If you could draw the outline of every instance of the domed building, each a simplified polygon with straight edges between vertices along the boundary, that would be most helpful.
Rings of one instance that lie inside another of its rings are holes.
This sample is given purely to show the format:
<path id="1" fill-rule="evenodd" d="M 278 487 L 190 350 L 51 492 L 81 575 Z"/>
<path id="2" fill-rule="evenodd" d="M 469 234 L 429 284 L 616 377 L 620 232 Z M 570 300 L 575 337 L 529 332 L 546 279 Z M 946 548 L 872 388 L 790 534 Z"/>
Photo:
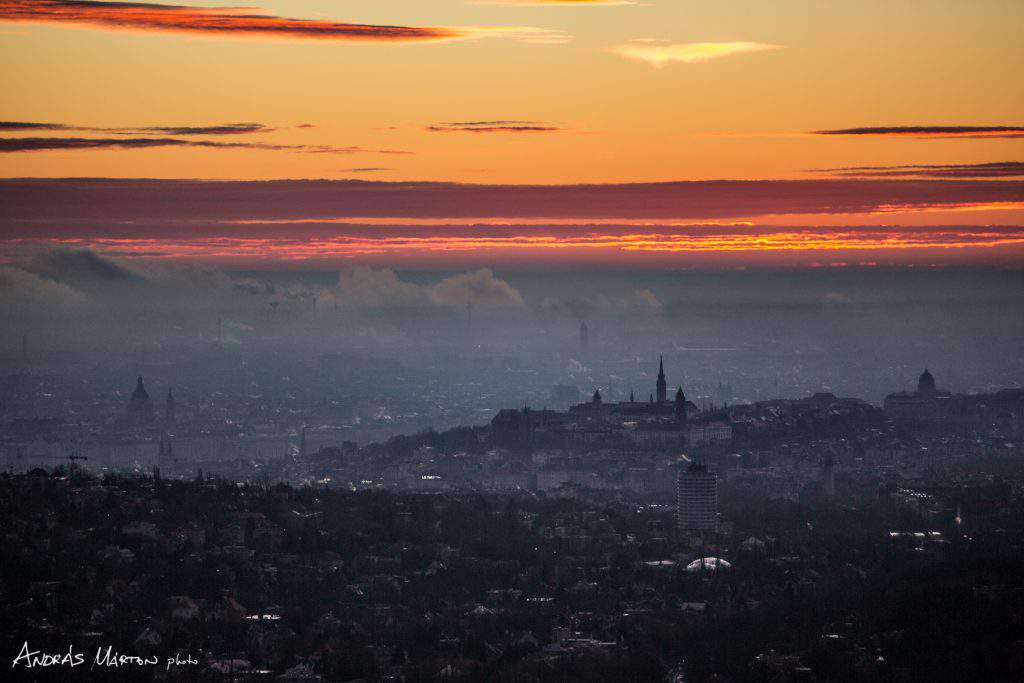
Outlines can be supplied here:
<path id="1" fill-rule="evenodd" d="M 732 564 L 726 560 L 714 557 L 703 557 L 689 563 L 686 568 L 687 573 L 714 572 L 721 570 L 731 569 Z"/>
<path id="2" fill-rule="evenodd" d="M 137 383 L 129 401 L 126 414 L 128 421 L 135 425 L 140 426 L 152 423 L 154 418 L 153 403 L 144 385 L 143 379 L 140 375 L 137 379 Z"/>
<path id="3" fill-rule="evenodd" d="M 934 378 L 927 368 L 926 368 L 919 378 L 917 391 L 918 395 L 929 396 L 935 395 L 937 391 Z"/>
<path id="4" fill-rule="evenodd" d="M 885 398 L 883 406 L 887 416 L 898 422 L 907 423 L 934 423 L 938 421 L 944 416 L 949 398 L 949 394 L 938 390 L 935 378 L 926 368 L 919 377 L 916 392 L 901 392 L 890 394 Z"/>

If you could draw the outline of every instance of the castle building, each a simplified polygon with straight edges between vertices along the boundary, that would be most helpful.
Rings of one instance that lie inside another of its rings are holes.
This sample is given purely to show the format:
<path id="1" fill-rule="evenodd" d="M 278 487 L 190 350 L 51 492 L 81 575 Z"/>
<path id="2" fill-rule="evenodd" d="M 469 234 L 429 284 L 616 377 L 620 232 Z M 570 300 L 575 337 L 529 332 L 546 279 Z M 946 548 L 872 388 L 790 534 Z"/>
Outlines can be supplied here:
<path id="1" fill-rule="evenodd" d="M 659 400 L 637 401 L 632 391 L 628 401 L 612 402 L 607 400 L 600 390 L 595 390 L 590 400 L 570 406 L 568 411 L 517 409 L 501 409 L 491 421 L 491 435 L 497 445 L 511 447 L 571 447 L 575 445 L 597 446 L 629 443 L 644 449 L 676 450 L 685 446 L 690 415 L 699 412 L 696 406 L 686 398 L 680 386 L 673 400 L 667 400 L 667 387 L 663 359 L 660 359 L 656 387 Z"/>
<path id="2" fill-rule="evenodd" d="M 885 398 L 883 406 L 887 416 L 897 422 L 904 423 L 934 423 L 940 420 L 946 409 L 950 397 L 948 393 L 942 392 L 937 389 L 936 382 L 929 370 L 925 369 L 919 378 L 916 392 L 902 392 L 890 394 Z"/>

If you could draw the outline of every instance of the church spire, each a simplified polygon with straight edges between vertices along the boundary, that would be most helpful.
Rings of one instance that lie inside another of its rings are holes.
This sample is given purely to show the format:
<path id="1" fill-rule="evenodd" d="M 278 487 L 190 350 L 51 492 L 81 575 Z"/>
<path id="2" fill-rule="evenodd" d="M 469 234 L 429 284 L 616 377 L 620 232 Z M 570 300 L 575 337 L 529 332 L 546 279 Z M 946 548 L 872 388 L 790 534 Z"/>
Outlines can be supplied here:
<path id="1" fill-rule="evenodd" d="M 663 362 L 663 356 L 660 356 L 659 363 L 659 371 L 656 384 L 657 396 L 657 403 L 665 403 L 667 399 L 667 383 L 665 377 Z"/>

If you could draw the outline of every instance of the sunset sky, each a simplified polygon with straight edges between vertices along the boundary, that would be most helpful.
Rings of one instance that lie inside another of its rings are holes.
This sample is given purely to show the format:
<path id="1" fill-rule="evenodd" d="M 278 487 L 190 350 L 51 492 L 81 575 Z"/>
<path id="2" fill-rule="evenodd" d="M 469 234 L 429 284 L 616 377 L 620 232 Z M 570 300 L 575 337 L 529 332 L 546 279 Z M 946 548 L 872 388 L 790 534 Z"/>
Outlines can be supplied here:
<path id="1" fill-rule="evenodd" d="M 1024 247 L 1024 169 L 1024 5 L 1018 0 L 646 1 L 412 0 L 271 2 L 244 9 L 232 2 L 142 4 L 45 0 L 0 0 L 0 178 L 291 179 L 440 182 L 459 185 L 369 185 L 388 199 L 303 203 L 300 190 L 268 195 L 262 185 L 166 187 L 163 201 L 197 209 L 166 215 L 140 199 L 137 185 L 104 186 L 100 212 L 84 194 L 95 186 L 6 182 L 0 188 L 0 238 L 18 247 L 38 241 L 165 258 L 413 259 L 423 257 L 422 245 L 335 250 L 331 241 L 317 254 L 310 239 L 347 240 L 356 225 L 371 242 L 416 232 L 443 251 L 493 263 L 567 257 L 642 263 L 635 254 L 657 252 L 660 265 L 700 262 L 719 252 L 767 252 L 817 264 L 831 245 L 857 262 L 979 262 L 1021 265 Z M 614 184 L 583 197 L 518 198 L 513 185 Z M 626 184 L 708 180 L 799 181 L 751 188 L 663 184 L 640 196 Z M 497 241 L 466 241 L 465 227 L 480 222 L 507 224 Z M 241 187 L 249 194 L 229 211 L 221 211 L 218 190 Z M 566 231 L 584 231 L 590 243 L 566 241 Z M 728 226 L 708 234 L 687 226 L 709 223 Z M 439 231 L 438 225 L 462 226 L 458 237 Z M 477 186 L 471 199 L 447 191 Z M 850 225 L 886 228 L 852 235 Z M 133 221 L 137 231 L 127 234 L 115 222 Z M 256 243 L 208 242 L 230 236 Z M 654 197 L 658 210 L 642 209 Z"/>

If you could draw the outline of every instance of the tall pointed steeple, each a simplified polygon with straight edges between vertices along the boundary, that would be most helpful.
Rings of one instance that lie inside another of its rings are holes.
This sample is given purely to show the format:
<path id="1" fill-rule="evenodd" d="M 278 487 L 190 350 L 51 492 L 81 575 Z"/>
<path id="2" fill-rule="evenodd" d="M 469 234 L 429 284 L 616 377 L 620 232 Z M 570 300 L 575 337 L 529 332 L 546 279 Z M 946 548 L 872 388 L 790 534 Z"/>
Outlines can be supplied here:
<path id="1" fill-rule="evenodd" d="M 659 362 L 659 371 L 656 384 L 657 398 L 657 403 L 664 403 L 667 399 L 667 383 L 665 377 L 663 362 L 663 356 L 661 356 Z"/>

